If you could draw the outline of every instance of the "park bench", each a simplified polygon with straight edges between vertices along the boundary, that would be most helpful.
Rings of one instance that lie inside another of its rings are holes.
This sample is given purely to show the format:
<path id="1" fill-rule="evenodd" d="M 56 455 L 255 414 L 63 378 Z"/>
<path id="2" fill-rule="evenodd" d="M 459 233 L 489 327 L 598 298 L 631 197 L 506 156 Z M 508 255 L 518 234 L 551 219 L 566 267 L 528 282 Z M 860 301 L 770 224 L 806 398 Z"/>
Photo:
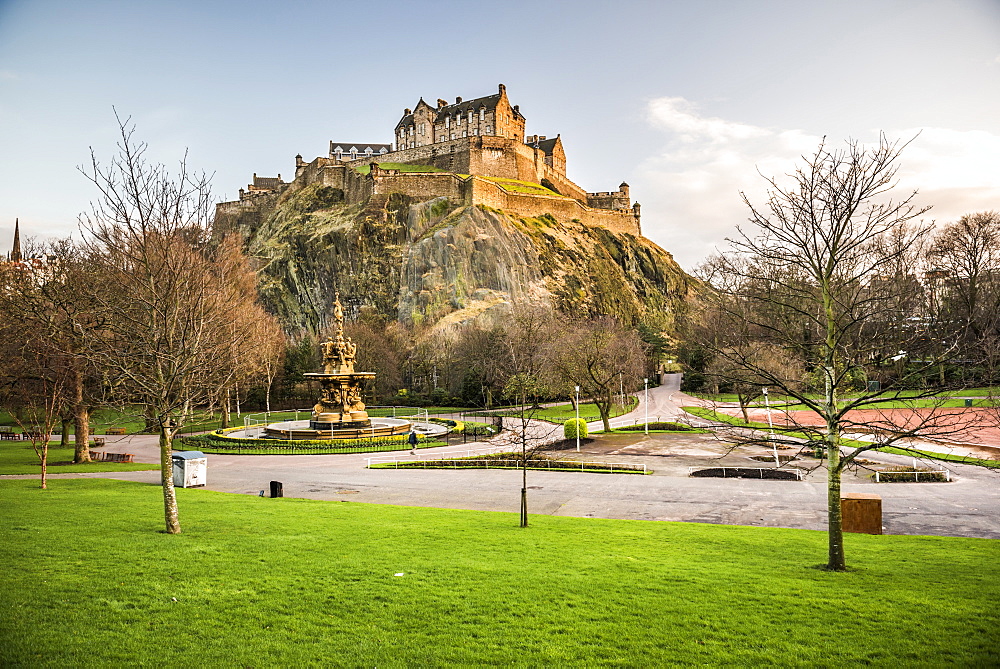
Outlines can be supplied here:
<path id="1" fill-rule="evenodd" d="M 19 441 L 22 439 L 22 435 L 20 433 L 8 432 L 0 432 L 0 440 L 10 440 Z"/>
<path id="2" fill-rule="evenodd" d="M 110 427 L 105 431 L 109 435 L 126 435 L 126 428 L 120 427 Z"/>
<path id="3" fill-rule="evenodd" d="M 101 437 L 95 437 L 92 443 L 92 446 L 97 448 L 104 447 L 106 443 L 105 438 Z"/>
<path id="4" fill-rule="evenodd" d="M 96 461 L 110 462 L 133 463 L 134 454 L 126 453 L 117 453 L 92 451 L 91 453 L 92 459 Z"/>

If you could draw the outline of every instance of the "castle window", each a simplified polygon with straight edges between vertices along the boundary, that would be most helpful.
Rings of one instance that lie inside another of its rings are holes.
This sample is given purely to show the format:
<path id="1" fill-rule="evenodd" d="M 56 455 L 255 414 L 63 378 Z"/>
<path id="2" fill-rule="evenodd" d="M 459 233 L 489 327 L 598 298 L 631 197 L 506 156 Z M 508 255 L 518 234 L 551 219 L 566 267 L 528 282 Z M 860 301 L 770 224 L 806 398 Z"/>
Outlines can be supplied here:
<path id="1" fill-rule="evenodd" d="M 469 110 L 468 115 L 468 123 L 470 124 L 472 123 L 474 114 L 472 110 Z"/>
<path id="2" fill-rule="evenodd" d="M 479 129 L 477 128 L 473 128 L 473 135 L 478 135 L 479 133 Z"/>
<path id="3" fill-rule="evenodd" d="M 481 107 L 479 111 L 480 121 L 480 122 L 484 122 L 485 120 L 485 107 Z"/>
<path id="4" fill-rule="evenodd" d="M 456 135 L 453 131 L 450 135 L 450 139 L 454 140 L 456 137 Z"/>
<path id="5" fill-rule="evenodd" d="M 467 135 L 467 131 L 463 130 L 462 133 L 462 137 L 466 137 Z"/>
<path id="6" fill-rule="evenodd" d="M 488 125 L 485 128 L 484 134 L 486 134 L 488 135 L 492 133 L 492 127 Z"/>
<path id="7" fill-rule="evenodd" d="M 446 116 L 445 119 L 445 126 L 446 128 L 450 128 L 451 118 L 450 116 Z"/>

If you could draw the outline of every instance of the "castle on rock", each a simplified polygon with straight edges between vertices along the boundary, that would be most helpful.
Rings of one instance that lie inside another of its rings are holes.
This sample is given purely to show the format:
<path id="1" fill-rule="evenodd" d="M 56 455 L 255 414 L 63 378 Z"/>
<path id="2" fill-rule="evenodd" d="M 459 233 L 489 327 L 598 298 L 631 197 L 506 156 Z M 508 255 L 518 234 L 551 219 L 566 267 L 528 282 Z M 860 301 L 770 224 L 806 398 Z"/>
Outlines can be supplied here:
<path id="1" fill-rule="evenodd" d="M 483 205 L 519 216 L 539 216 L 544 214 L 641 236 L 639 203 L 631 203 L 628 184 L 622 182 L 617 191 L 588 193 L 567 177 L 565 152 L 560 136 L 525 135 L 525 119 L 518 105 L 511 105 L 503 83 L 495 94 L 468 100 L 458 97 L 453 104 L 439 98 L 433 107 L 421 98 L 412 109 L 407 108 L 395 126 L 393 144 L 330 141 L 329 154 L 306 163 L 300 154 L 295 159 L 295 180 L 286 183 L 280 177 L 253 177 L 253 182 L 240 191 L 240 200 L 217 205 L 217 221 L 237 221 L 252 217 L 273 205 L 284 191 L 317 183 L 339 191 L 346 205 L 361 202 L 375 194 L 403 193 L 417 202 L 444 197 L 454 206 Z"/>

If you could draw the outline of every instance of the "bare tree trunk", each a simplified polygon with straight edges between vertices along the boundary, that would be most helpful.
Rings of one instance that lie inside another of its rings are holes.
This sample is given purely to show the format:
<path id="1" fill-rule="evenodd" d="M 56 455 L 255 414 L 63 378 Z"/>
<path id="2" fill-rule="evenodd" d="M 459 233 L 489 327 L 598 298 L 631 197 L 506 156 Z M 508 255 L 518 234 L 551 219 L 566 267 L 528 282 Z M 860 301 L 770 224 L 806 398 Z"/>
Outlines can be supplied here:
<path id="1" fill-rule="evenodd" d="M 40 487 L 42 489 L 47 489 L 47 467 L 48 445 L 47 437 L 45 442 L 40 449 L 41 472 Z"/>
<path id="2" fill-rule="evenodd" d="M 230 427 L 230 391 L 228 387 L 226 387 L 222 405 L 222 414 L 220 427 L 223 429 Z"/>
<path id="3" fill-rule="evenodd" d="M 168 425 L 161 425 L 159 440 L 161 459 L 161 481 L 163 493 L 166 533 L 177 534 L 181 532 L 179 521 L 178 509 L 173 480 L 172 463 L 172 448 L 173 428 Z"/>
<path id="4" fill-rule="evenodd" d="M 75 447 L 74 458 L 74 463 L 83 463 L 91 461 L 89 450 L 89 409 L 84 400 L 84 377 L 77 369 L 73 369 L 72 375 L 73 393 L 72 403 L 74 419 L 74 443 Z"/>
<path id="5" fill-rule="evenodd" d="M 61 418 L 61 427 L 60 446 L 64 448 L 69 446 L 70 441 L 69 430 L 73 422 L 72 416 Z"/>
<path id="6" fill-rule="evenodd" d="M 826 568 L 831 571 L 846 571 L 846 563 L 843 539 L 841 493 L 841 473 L 839 448 L 832 445 L 827 448 L 828 468 L 828 563 Z"/>
<path id="7" fill-rule="evenodd" d="M 604 432 L 609 434 L 611 430 L 609 414 L 610 414 L 610 397 L 606 400 L 597 400 L 595 396 L 593 401 L 599 411 L 603 425 Z"/>
<path id="8" fill-rule="evenodd" d="M 522 482 L 520 512 L 520 528 L 528 527 L 527 504 L 527 493 L 526 476 L 527 466 L 526 441 L 527 421 L 522 419 L 521 424 L 522 432 L 521 436 L 522 448 Z M 523 410 L 524 402 L 522 402 L 522 412 Z"/>
<path id="9" fill-rule="evenodd" d="M 748 397 L 742 394 L 738 394 L 738 399 L 740 406 L 741 412 L 745 423 L 749 423 L 749 419 L 747 407 L 749 399 Z"/>
<path id="10" fill-rule="evenodd" d="M 265 393 L 265 411 L 270 414 L 271 408 L 271 393 L 274 377 L 275 375 L 270 364 L 268 364 L 267 371 L 267 383 Z"/>

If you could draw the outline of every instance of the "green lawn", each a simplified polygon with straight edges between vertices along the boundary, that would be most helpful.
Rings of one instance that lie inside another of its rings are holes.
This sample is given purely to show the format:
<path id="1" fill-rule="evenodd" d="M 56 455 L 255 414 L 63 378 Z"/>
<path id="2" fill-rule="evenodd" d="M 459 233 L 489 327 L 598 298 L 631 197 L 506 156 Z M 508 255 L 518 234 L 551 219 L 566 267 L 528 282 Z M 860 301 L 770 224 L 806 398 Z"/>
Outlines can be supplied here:
<path id="1" fill-rule="evenodd" d="M 993 666 L 995 633 L 1000 623 L 1000 542 L 982 539 L 848 535 L 845 548 L 853 571 L 836 574 L 816 568 L 825 558 L 826 535 L 816 531 L 532 515 L 530 528 L 518 529 L 516 514 L 267 498 L 178 489 L 183 535 L 163 535 L 160 491 L 156 486 L 97 479 L 53 482 L 50 491 L 36 490 L 34 481 L 0 481 L 0 557 L 5 565 L 0 592 L 0 638 L 4 666 L 83 666 L 386 667 L 472 665 L 562 666 L 772 665 Z"/>
<path id="2" fill-rule="evenodd" d="M 379 168 L 387 170 L 397 170 L 402 173 L 415 172 L 444 172 L 447 171 L 433 166 L 423 165 L 413 165 L 409 164 L 384 162 L 379 164 Z M 370 173 L 370 163 L 356 165 L 351 167 L 358 173 L 366 175 Z"/>
<path id="3" fill-rule="evenodd" d="M 568 403 L 535 410 L 527 413 L 531 418 L 559 423 L 577 417 L 572 403 Z M 600 414 L 596 406 L 592 403 L 580 402 L 579 417 L 584 420 L 590 422 L 600 420 Z M 610 414 L 611 418 L 617 417 L 633 410 L 638 403 L 633 397 L 626 407 L 612 406 Z M 518 415 L 516 406 L 502 409 L 489 410 L 494 413 L 511 416 Z"/>
<path id="4" fill-rule="evenodd" d="M 107 434 L 108 428 L 124 428 L 127 434 L 143 434 L 144 423 L 140 413 L 113 409 L 97 409 L 91 415 L 91 436 L 102 436 Z M 190 419 L 183 427 L 183 433 L 193 433 L 217 429 L 221 427 L 221 413 L 210 414 L 201 412 Z M 232 413 L 230 419 L 231 426 L 243 425 L 243 418 L 248 415 L 255 415 L 263 412 L 249 411 L 238 414 Z M 0 411 L 0 425 L 12 425 L 17 432 L 21 431 L 7 411 Z M 290 420 L 296 416 L 295 412 L 272 412 L 272 420 Z M 299 418 L 308 418 L 308 412 L 298 412 Z M 71 425 L 69 429 L 70 434 L 74 434 L 75 430 Z"/>
<path id="5" fill-rule="evenodd" d="M 57 446 L 50 446 L 48 454 L 48 473 L 74 473 L 100 471 L 134 471 L 158 469 L 158 465 L 141 463 L 124 463 L 96 462 L 85 464 L 72 464 L 74 453 L 73 448 L 61 448 Z M 0 475 L 25 474 L 41 474 L 39 460 L 29 442 L 0 441 Z"/>

